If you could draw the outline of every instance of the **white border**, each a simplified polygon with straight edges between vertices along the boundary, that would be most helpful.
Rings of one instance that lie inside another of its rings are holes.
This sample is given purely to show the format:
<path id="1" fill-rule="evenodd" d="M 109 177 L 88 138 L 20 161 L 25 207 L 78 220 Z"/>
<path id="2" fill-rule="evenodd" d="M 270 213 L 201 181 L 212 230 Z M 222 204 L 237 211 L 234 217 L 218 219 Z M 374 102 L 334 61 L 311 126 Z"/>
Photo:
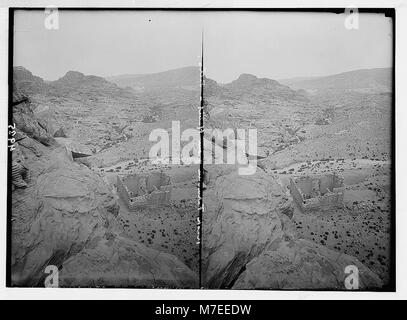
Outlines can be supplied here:
<path id="1" fill-rule="evenodd" d="M 222 0 L 218 1 L 173 1 L 151 0 L 153 1 L 119 0 L 113 1 L 107 0 L 89 1 L 72 0 L 48 1 L 20 0 L 8 1 L 0 0 L 0 124 L 3 134 L 7 132 L 8 66 L 8 6 L 19 7 L 43 7 L 58 3 L 58 7 L 126 7 L 130 8 L 145 7 L 214 8 L 237 8 L 252 7 L 277 8 L 282 7 L 286 8 L 295 7 L 303 8 L 336 7 L 392 7 L 396 8 L 396 175 L 396 280 L 397 293 L 341 292 L 284 291 L 226 290 L 204 290 L 116 289 L 37 289 L 5 288 L 6 257 L 6 228 L 7 172 L 6 167 L 7 155 L 4 151 L 0 153 L 0 168 L 1 172 L 0 193 L 1 220 L 0 225 L 0 299 L 147 299 L 174 299 L 178 300 L 187 299 L 199 300 L 208 299 L 301 299 L 407 299 L 407 277 L 406 273 L 407 261 L 407 210 L 406 197 L 402 197 L 407 193 L 407 167 L 403 164 L 407 162 L 405 143 L 403 138 L 407 138 L 407 126 L 402 124 L 407 118 L 407 100 L 405 87 L 407 83 L 407 50 L 405 30 L 407 30 L 407 4 L 405 0 L 397 1 L 332 1 L 328 3 L 324 1 L 245 1 L 241 0 L 229 1 Z M 4 138 L 0 140 L 1 150 L 7 150 L 7 142 Z"/>

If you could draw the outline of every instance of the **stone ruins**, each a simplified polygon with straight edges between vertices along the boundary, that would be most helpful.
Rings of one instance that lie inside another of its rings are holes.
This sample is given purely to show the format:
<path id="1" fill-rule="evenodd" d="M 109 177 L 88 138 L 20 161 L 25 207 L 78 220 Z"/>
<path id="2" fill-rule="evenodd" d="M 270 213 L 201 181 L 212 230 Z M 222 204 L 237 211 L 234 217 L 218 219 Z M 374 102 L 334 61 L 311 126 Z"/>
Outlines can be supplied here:
<path id="1" fill-rule="evenodd" d="M 336 174 L 324 174 L 326 175 L 308 176 L 303 176 L 290 179 L 290 191 L 294 200 L 303 212 L 307 212 L 321 210 L 327 210 L 337 208 L 343 206 L 344 190 L 344 186 L 343 179 Z"/>
<path id="2" fill-rule="evenodd" d="M 117 176 L 117 191 L 120 197 L 127 205 L 130 210 L 133 210 L 153 205 L 164 204 L 169 202 L 171 198 L 171 182 L 170 177 L 161 172 L 154 172 L 147 174 L 136 174 L 124 176 Z"/>

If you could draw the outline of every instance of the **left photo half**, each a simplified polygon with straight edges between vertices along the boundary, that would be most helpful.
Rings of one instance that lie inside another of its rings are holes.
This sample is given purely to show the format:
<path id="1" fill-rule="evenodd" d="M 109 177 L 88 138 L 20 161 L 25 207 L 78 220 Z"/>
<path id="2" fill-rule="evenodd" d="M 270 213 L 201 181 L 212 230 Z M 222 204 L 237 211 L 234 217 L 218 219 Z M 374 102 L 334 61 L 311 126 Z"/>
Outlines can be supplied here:
<path id="1" fill-rule="evenodd" d="M 199 167 L 199 130 L 201 38 L 202 29 L 198 15 L 188 11 L 76 10 L 48 8 L 31 10 L 16 9 L 10 11 L 10 61 L 13 75 L 10 79 L 8 183 L 9 252 L 10 256 L 8 285 L 14 287 L 105 287 L 134 288 L 199 288 L 199 282 Z"/>

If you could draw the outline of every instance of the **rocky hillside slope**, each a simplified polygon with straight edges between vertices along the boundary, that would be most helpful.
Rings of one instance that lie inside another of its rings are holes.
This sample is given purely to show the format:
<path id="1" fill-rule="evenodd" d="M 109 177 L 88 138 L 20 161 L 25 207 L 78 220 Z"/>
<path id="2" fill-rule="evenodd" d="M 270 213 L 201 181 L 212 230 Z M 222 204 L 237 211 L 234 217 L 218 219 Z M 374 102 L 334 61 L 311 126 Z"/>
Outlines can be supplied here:
<path id="1" fill-rule="evenodd" d="M 48 86 L 41 77 L 35 76 L 28 70 L 21 66 L 13 67 L 13 76 L 14 84 L 18 86 L 18 90 L 20 90 L 30 95 L 34 93 L 45 92 Z"/>
<path id="2" fill-rule="evenodd" d="M 200 72 L 199 67 L 192 66 L 151 74 L 138 74 L 122 75 L 110 77 L 106 79 L 122 87 L 130 87 L 139 91 L 159 89 L 170 88 L 181 88 L 193 90 L 199 90 L 200 86 Z"/>
<path id="3" fill-rule="evenodd" d="M 151 91 L 140 92 L 129 88 L 122 88 L 100 77 L 94 76 L 86 76 L 80 73 L 71 71 L 58 80 L 46 83 L 41 78 L 34 76 L 26 69 L 19 67 L 14 67 L 15 85 L 17 90 L 26 88 L 29 95 L 32 109 L 44 128 L 48 128 L 57 136 L 66 136 L 84 145 L 93 151 L 96 166 L 108 166 L 122 161 L 148 157 L 148 152 L 153 143 L 149 141 L 149 134 L 155 128 L 171 128 L 171 120 L 180 121 L 182 128 L 194 128 L 199 122 L 197 110 L 199 106 L 199 91 L 176 87 L 167 88 L 161 87 Z"/>
<path id="4" fill-rule="evenodd" d="M 217 95 L 224 99 L 238 99 L 240 100 L 249 98 L 252 99 L 256 98 L 261 101 L 263 100 L 278 99 L 305 101 L 309 101 L 302 91 L 296 91 L 287 86 L 280 83 L 278 81 L 266 78 L 259 78 L 250 74 L 241 74 L 237 79 L 229 83 L 220 86 L 216 81 L 205 77 L 204 95 L 208 97 Z"/>
<path id="5" fill-rule="evenodd" d="M 261 171 L 251 176 L 239 176 L 236 171 L 225 173 L 210 181 L 204 194 L 205 211 L 203 223 L 203 273 L 204 285 L 210 288 L 263 289 L 322 289 L 345 290 L 345 266 L 354 264 L 359 270 L 359 289 L 380 288 L 382 284 L 380 278 L 355 258 L 327 248 L 308 240 L 300 239 L 296 233 L 289 213 L 293 210 L 292 205 L 276 178 Z M 211 168 L 207 167 L 209 173 Z"/>
<path id="6" fill-rule="evenodd" d="M 350 264 L 359 267 L 360 289 L 372 288 L 376 289 L 385 288 L 389 284 L 390 220 L 390 175 L 388 167 L 391 158 L 391 136 L 392 96 L 387 91 L 375 92 L 381 82 L 356 80 L 359 85 L 338 86 L 331 90 L 322 90 L 318 93 L 291 89 L 270 80 L 259 79 L 249 75 L 242 75 L 237 81 L 222 86 L 210 79 L 205 79 L 204 95 L 205 101 L 205 125 L 207 129 L 215 128 L 223 130 L 228 128 L 257 129 L 257 152 L 259 156 L 256 174 L 251 176 L 239 176 L 232 167 L 223 171 L 213 166 L 207 166 L 204 197 L 205 211 L 203 226 L 204 252 L 203 256 L 205 285 L 212 288 L 261 289 L 344 289 L 345 267 Z M 296 205 L 292 204 L 288 187 L 290 178 L 300 175 L 334 173 L 346 176 L 345 207 L 331 212 L 319 211 L 311 215 L 302 214 Z"/>
<path id="7" fill-rule="evenodd" d="M 64 76 L 57 80 L 45 82 L 42 78 L 35 76 L 28 70 L 21 66 L 19 67 L 14 67 L 14 79 L 17 89 L 23 91 L 31 96 L 39 94 L 56 97 L 75 97 L 80 96 L 84 98 L 99 97 L 116 97 L 120 96 L 133 97 L 135 93 L 129 88 L 121 88 L 113 83 L 107 81 L 101 77 L 90 75 L 85 75 L 82 73 L 75 71 L 68 71 Z"/>
<path id="8" fill-rule="evenodd" d="M 276 151 L 287 147 L 299 141 L 301 134 L 299 130 L 305 121 L 312 121 L 315 116 L 315 106 L 302 91 L 296 91 L 274 80 L 265 78 L 258 78 L 252 75 L 242 74 L 238 79 L 228 84 L 220 85 L 213 80 L 206 78 L 204 84 L 205 114 L 205 127 L 210 128 L 218 128 L 224 130 L 228 128 L 239 128 L 244 129 L 257 128 L 258 138 L 258 154 L 264 156 L 271 154 Z"/>
<path id="9" fill-rule="evenodd" d="M 29 99 L 21 102 L 22 93 L 16 91 L 14 97 L 13 117 L 18 131 L 18 141 L 12 155 L 13 165 L 17 161 L 30 173 L 24 177 L 26 185 L 16 184 L 13 177 L 12 210 L 12 267 L 12 286 L 44 286 L 45 268 L 49 265 L 56 265 L 60 271 L 58 284 L 62 287 L 101 287 L 105 286 L 126 287 L 197 287 L 197 275 L 192 271 L 175 256 L 149 248 L 114 231 L 112 227 L 119 209 L 117 203 L 102 177 L 81 163 L 72 160 L 70 152 L 64 147 L 59 145 L 40 123 L 33 112 Z"/>
<path id="10" fill-rule="evenodd" d="M 295 89 L 304 89 L 312 93 L 321 93 L 328 90 L 332 90 L 336 91 L 343 90 L 377 92 L 375 93 L 386 92 L 391 92 L 392 88 L 392 68 L 377 68 L 373 69 L 363 69 L 326 76 L 321 77 L 284 79 L 279 81 Z"/>

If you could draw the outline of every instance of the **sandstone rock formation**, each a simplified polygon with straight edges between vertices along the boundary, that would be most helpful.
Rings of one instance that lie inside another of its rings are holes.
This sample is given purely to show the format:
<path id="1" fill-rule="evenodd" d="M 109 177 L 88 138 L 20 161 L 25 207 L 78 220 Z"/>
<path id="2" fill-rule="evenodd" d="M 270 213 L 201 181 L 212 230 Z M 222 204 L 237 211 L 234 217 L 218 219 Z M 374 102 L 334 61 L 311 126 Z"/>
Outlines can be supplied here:
<path id="1" fill-rule="evenodd" d="M 220 177 L 205 191 L 205 207 L 203 223 L 203 238 L 204 250 L 202 259 L 203 263 L 204 285 L 213 288 L 230 287 L 245 265 L 252 259 L 258 255 L 274 240 L 283 236 L 282 225 L 276 210 L 284 201 L 283 194 L 279 185 L 274 181 L 260 172 L 253 176 L 239 176 L 236 171 Z"/>
<path id="2" fill-rule="evenodd" d="M 49 83 L 48 94 L 59 96 L 70 96 L 74 94 L 82 96 L 86 98 L 103 97 L 107 96 L 111 97 L 126 96 L 133 96 L 133 92 L 131 90 L 120 88 L 115 84 L 107 81 L 101 77 L 90 75 L 85 75 L 76 71 L 68 71 L 64 76 L 57 80 Z"/>
<path id="3" fill-rule="evenodd" d="M 316 289 L 345 290 L 345 278 L 350 274 L 344 272 L 347 266 L 356 266 L 358 270 L 359 281 L 358 288 L 363 290 L 381 287 L 381 279 L 355 258 L 332 250 L 308 240 L 300 239 L 296 240 L 286 237 L 279 239 L 270 245 L 268 249 L 259 256 L 246 265 L 246 270 L 242 273 L 234 284 L 233 289 L 308 289 Z"/>
<path id="4" fill-rule="evenodd" d="M 113 233 L 107 233 L 103 236 L 94 238 L 84 250 L 64 262 L 60 278 L 62 286 L 73 287 L 79 286 L 84 287 L 95 287 L 99 286 L 108 287 L 141 287 L 152 288 L 156 287 L 175 288 L 196 288 L 198 285 L 198 276 L 173 255 L 149 248 L 141 244 L 117 235 Z"/>
<path id="5" fill-rule="evenodd" d="M 46 82 L 41 78 L 32 74 L 31 72 L 23 67 L 19 66 L 13 68 L 13 74 L 15 83 L 14 86 L 18 91 L 22 91 L 30 96 L 42 94 L 51 97 L 82 97 L 86 98 L 115 97 L 125 96 L 134 98 L 134 91 L 128 88 L 124 89 L 119 87 L 115 84 L 108 81 L 101 77 L 90 75 L 84 75 L 83 73 L 75 71 L 69 71 L 62 77 L 54 81 Z"/>
<path id="6" fill-rule="evenodd" d="M 29 99 L 26 95 L 19 91 L 15 90 L 13 93 L 13 122 L 15 123 L 17 130 L 47 146 L 53 145 L 55 141 L 52 137 L 40 124 L 38 120 L 34 115 Z"/>
<path id="7" fill-rule="evenodd" d="M 205 77 L 205 88 L 204 86 L 205 97 L 216 96 L 221 96 L 224 100 L 225 98 L 240 99 L 250 96 L 251 100 L 254 97 L 258 97 L 270 99 L 282 99 L 289 100 L 308 101 L 308 98 L 302 92 L 296 91 L 287 86 L 280 83 L 278 81 L 266 78 L 259 78 L 250 74 L 241 74 L 237 79 L 220 87 L 214 80 Z"/>
<path id="8" fill-rule="evenodd" d="M 45 91 L 47 86 L 43 79 L 39 77 L 34 75 L 28 70 L 21 66 L 13 67 L 13 78 L 15 82 L 14 87 L 18 89 L 23 91 L 27 94 L 33 94 Z"/>
<path id="9" fill-rule="evenodd" d="M 49 135 L 55 138 L 58 137 L 67 137 L 63 126 L 58 121 L 54 111 L 50 109 L 52 108 L 46 107 L 39 107 L 34 110 L 34 114 L 38 121 L 41 127 L 48 132 Z"/>
<path id="10" fill-rule="evenodd" d="M 345 255 L 309 241 L 297 238 L 290 219 L 290 201 L 276 179 L 259 170 L 254 176 L 239 176 L 235 171 L 219 177 L 209 185 L 204 198 L 205 207 L 203 225 L 203 271 L 204 285 L 213 288 L 260 289 L 344 289 L 345 265 L 356 265 L 359 269 L 360 284 L 358 289 L 377 288 L 381 286 L 380 279 L 372 272 L 355 258 Z"/>
<path id="11" fill-rule="evenodd" d="M 29 188 L 14 195 L 12 201 L 19 205 L 13 208 L 13 215 L 27 222 L 17 221 L 13 233 L 13 284 L 33 286 L 40 284 L 44 275 L 45 266 L 52 264 L 61 267 L 60 286 L 144 286 L 189 287 L 196 285 L 197 276 L 174 256 L 155 251 L 135 242 L 121 237 L 110 231 L 109 226 L 118 211 L 118 206 L 103 180 L 86 167 L 71 161 L 64 149 L 58 149 L 48 157 L 49 165 L 35 178 L 36 183 Z"/>
<path id="12" fill-rule="evenodd" d="M 56 265 L 60 271 L 60 286 L 152 286 L 175 287 L 196 287 L 198 276 L 173 255 L 167 254 L 148 248 L 141 244 L 118 234 L 112 226 L 118 212 L 119 207 L 110 190 L 103 179 L 84 165 L 73 160 L 66 148 L 55 143 L 50 147 L 46 145 L 45 141 L 55 141 L 41 127 L 31 110 L 31 106 L 27 103 L 18 105 L 13 114 L 16 119 L 17 128 L 22 131 L 21 138 L 16 144 L 16 148 L 11 157 L 21 159 L 30 172 L 30 178 L 25 189 L 14 189 L 12 197 L 12 231 L 11 273 L 13 286 L 44 286 L 46 265 Z"/>

